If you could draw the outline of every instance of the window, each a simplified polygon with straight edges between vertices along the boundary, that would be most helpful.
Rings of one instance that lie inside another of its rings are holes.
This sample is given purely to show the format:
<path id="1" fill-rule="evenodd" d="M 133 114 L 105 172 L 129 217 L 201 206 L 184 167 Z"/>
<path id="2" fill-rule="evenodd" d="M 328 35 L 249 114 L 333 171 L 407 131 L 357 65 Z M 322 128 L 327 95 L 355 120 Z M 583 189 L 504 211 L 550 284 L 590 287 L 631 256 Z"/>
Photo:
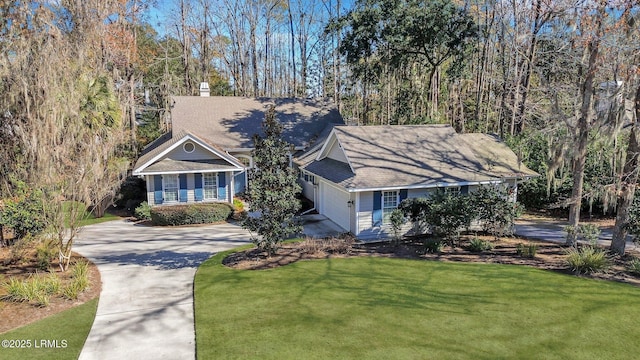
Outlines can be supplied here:
<path id="1" fill-rule="evenodd" d="M 179 182 L 178 175 L 163 175 L 164 201 L 167 202 L 178 202 L 178 194 Z"/>
<path id="2" fill-rule="evenodd" d="M 204 200 L 212 200 L 217 199 L 217 173 L 204 173 L 203 176 L 203 184 Z"/>
<path id="3" fill-rule="evenodd" d="M 398 204 L 398 191 L 384 191 L 382 194 L 382 200 L 383 220 L 383 224 L 390 224 L 390 219 L 391 213 L 397 208 Z"/>
<path id="4" fill-rule="evenodd" d="M 445 187 L 444 189 L 444 193 L 450 195 L 455 196 L 460 195 L 461 192 L 459 191 L 461 190 L 459 186 L 451 186 L 449 187 Z"/>
<path id="5" fill-rule="evenodd" d="M 187 153 L 191 153 L 195 150 L 195 146 L 194 144 L 190 142 L 185 142 L 183 146 L 183 150 Z"/>

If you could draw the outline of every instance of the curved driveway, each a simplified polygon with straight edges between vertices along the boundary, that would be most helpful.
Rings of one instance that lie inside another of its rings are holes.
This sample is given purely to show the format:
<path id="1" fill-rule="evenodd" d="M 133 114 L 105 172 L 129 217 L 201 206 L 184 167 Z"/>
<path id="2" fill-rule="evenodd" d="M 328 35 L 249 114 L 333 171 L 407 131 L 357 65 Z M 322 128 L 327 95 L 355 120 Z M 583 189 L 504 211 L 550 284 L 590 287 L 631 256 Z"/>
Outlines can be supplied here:
<path id="1" fill-rule="evenodd" d="M 165 228 L 142 226 L 123 220 L 119 220 L 89 226 L 83 229 L 73 249 L 98 265 L 102 280 L 102 288 L 96 317 L 79 359 L 195 359 L 195 347 L 193 300 L 193 278 L 198 265 L 217 252 L 229 249 L 249 242 L 249 234 L 237 225 L 223 224 L 193 227 Z"/>

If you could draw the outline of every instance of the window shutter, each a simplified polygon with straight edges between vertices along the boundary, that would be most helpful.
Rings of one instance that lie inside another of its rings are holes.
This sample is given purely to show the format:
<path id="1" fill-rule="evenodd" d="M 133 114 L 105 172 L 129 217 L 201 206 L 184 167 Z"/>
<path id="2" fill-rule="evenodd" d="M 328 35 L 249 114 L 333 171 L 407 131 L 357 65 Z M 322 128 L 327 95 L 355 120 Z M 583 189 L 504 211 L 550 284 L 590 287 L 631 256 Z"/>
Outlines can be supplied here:
<path id="1" fill-rule="evenodd" d="M 160 175 L 154 175 L 154 203 L 157 204 L 162 204 L 163 200 L 162 176 Z"/>
<path id="2" fill-rule="evenodd" d="M 382 208 L 382 192 L 380 191 L 374 191 L 373 194 L 373 226 L 381 225 L 383 217 Z"/>
<path id="3" fill-rule="evenodd" d="M 226 173 L 222 172 L 218 174 L 218 200 L 222 200 L 226 199 Z"/>
<path id="4" fill-rule="evenodd" d="M 179 201 L 182 202 L 187 202 L 188 200 L 187 187 L 187 178 L 186 174 L 180 174 L 179 177 Z"/>
<path id="5" fill-rule="evenodd" d="M 201 173 L 198 173 L 194 174 L 194 181 L 195 185 L 194 194 L 195 201 L 202 201 L 203 199 L 203 177 Z"/>
<path id="6" fill-rule="evenodd" d="M 401 189 L 399 192 L 399 203 L 406 199 L 408 196 L 408 190 L 406 189 Z"/>
<path id="7" fill-rule="evenodd" d="M 465 186 L 461 186 L 460 190 L 460 194 L 463 195 L 467 195 L 469 190 L 469 186 L 467 185 L 463 185 Z"/>

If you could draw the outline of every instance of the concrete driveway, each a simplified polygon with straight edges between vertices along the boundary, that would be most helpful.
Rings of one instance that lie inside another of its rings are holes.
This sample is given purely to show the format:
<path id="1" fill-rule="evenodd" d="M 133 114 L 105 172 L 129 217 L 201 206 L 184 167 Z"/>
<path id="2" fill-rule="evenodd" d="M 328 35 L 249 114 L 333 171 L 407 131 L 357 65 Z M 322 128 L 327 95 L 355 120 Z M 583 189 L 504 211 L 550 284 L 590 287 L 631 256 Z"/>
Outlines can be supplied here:
<path id="1" fill-rule="evenodd" d="M 83 229 L 73 249 L 98 265 L 102 280 L 102 290 L 95 320 L 79 359 L 195 359 L 195 348 L 193 301 L 193 279 L 198 266 L 215 253 L 250 242 L 248 233 L 239 226 L 228 224 L 188 227 L 166 228 L 142 226 L 124 220 L 120 220 L 89 226 Z"/>

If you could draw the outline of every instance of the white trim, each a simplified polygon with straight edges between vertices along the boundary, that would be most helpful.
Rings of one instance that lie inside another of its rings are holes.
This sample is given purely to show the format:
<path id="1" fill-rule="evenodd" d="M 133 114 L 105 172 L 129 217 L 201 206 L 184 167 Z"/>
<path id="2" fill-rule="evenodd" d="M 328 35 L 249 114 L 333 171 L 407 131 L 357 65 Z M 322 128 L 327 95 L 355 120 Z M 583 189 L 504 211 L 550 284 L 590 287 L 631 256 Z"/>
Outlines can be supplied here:
<path id="1" fill-rule="evenodd" d="M 231 155 L 224 152 L 221 152 L 205 143 L 189 133 L 188 132 L 185 136 L 169 147 L 139 167 L 133 173 L 133 175 L 158 174 L 168 174 L 173 172 L 143 172 L 143 170 L 165 156 L 170 152 L 187 141 L 190 140 L 234 166 L 233 169 L 238 170 L 244 170 L 244 166 L 240 163 Z M 174 172 L 177 173 L 188 173 L 189 171 Z M 193 173 L 202 171 L 192 171 Z"/>
<path id="2" fill-rule="evenodd" d="M 356 237 L 359 235 L 360 231 L 360 204 L 361 202 L 360 197 L 361 193 L 357 192 L 355 194 L 355 217 L 356 215 L 355 224 L 355 228 L 353 232 Z"/>
<path id="3" fill-rule="evenodd" d="M 351 172 L 355 174 L 355 171 L 351 163 L 349 158 L 346 154 L 344 148 L 341 143 L 336 131 L 334 128 L 327 139 L 326 139 L 324 144 L 322 148 L 318 153 L 318 154 L 314 160 L 319 161 L 328 157 L 329 152 L 337 142 L 337 144 L 344 157 L 347 161 L 347 164 L 350 168 Z"/>
<path id="4" fill-rule="evenodd" d="M 207 201 L 218 200 L 218 183 L 219 185 L 218 177 L 218 173 L 214 173 L 208 172 L 210 173 L 203 173 L 202 178 L 203 201 Z M 212 175 L 213 173 L 214 177 L 214 188 L 213 186 L 214 193 L 214 197 L 209 197 L 209 199 L 206 195 L 206 191 L 205 182 L 206 175 Z"/>
<path id="5" fill-rule="evenodd" d="M 133 175 L 139 176 L 149 175 L 182 174 L 208 173 L 226 172 L 231 171 L 240 171 L 233 167 L 232 169 L 220 169 L 198 170 L 185 170 L 165 171 L 143 172 L 137 173 Z M 237 174 L 239 174 L 245 171 L 241 171 Z"/>
<path id="6" fill-rule="evenodd" d="M 162 184 L 163 204 L 166 203 L 178 203 L 180 200 L 180 180 L 179 175 L 175 174 L 177 175 L 172 175 L 162 176 Z M 171 176 L 171 178 L 175 178 L 176 182 L 175 181 L 176 186 L 175 191 L 176 195 L 176 199 L 174 200 L 167 200 L 167 195 L 166 197 L 167 192 L 166 179 L 167 181 L 169 176 Z"/>

